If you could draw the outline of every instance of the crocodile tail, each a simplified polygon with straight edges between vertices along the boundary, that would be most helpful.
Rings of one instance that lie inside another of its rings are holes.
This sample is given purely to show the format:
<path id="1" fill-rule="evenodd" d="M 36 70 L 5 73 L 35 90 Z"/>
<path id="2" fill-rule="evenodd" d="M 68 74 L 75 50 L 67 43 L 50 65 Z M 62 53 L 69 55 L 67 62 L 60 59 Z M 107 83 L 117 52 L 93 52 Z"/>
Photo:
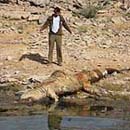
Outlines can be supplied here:
<path id="1" fill-rule="evenodd" d="M 104 68 L 106 69 L 101 70 L 103 69 L 94 69 L 94 70 L 89 72 L 90 77 L 89 75 L 91 83 L 93 83 L 99 81 L 101 79 L 105 78 L 107 76 L 112 74 L 116 72 L 116 73 L 120 73 L 123 71 L 113 68 Z"/>
<path id="2" fill-rule="evenodd" d="M 112 74 L 116 72 L 117 73 L 121 73 L 125 72 L 130 71 L 130 68 L 119 69 L 111 68 L 106 68 L 107 74 L 108 76 L 108 74 Z"/>
<path id="3" fill-rule="evenodd" d="M 125 72 L 130 71 L 130 68 L 120 69 L 110 68 L 106 68 L 104 69 L 95 69 L 91 71 L 83 71 L 80 75 L 79 79 L 82 80 L 80 79 L 85 79 L 89 81 L 91 82 L 89 83 L 93 83 L 99 81 L 99 80 L 104 78 L 109 75 L 116 73 L 121 73 L 127 71 Z M 86 74 L 86 76 L 83 75 Z M 83 78 L 86 77 L 88 78 Z"/>
<path id="4" fill-rule="evenodd" d="M 130 68 L 123 68 L 125 69 L 121 69 L 120 72 L 126 72 L 130 71 Z"/>
<path id="5" fill-rule="evenodd" d="M 118 69 L 112 68 L 106 68 L 107 74 L 107 75 L 112 74 L 116 72 L 116 73 L 120 73 L 122 72 Z"/>

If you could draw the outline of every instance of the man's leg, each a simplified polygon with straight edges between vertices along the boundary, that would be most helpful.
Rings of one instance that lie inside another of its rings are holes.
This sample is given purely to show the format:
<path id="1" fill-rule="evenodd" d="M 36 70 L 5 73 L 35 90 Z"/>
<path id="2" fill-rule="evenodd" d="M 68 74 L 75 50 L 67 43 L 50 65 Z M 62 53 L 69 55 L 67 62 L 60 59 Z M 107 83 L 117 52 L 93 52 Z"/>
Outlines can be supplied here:
<path id="1" fill-rule="evenodd" d="M 57 35 L 56 38 L 56 46 L 57 56 L 58 64 L 61 65 L 62 65 L 62 36 L 61 35 Z"/>
<path id="2" fill-rule="evenodd" d="M 49 34 L 49 47 L 48 60 L 50 64 L 53 60 L 53 52 L 55 39 L 55 35 L 51 34 Z"/>

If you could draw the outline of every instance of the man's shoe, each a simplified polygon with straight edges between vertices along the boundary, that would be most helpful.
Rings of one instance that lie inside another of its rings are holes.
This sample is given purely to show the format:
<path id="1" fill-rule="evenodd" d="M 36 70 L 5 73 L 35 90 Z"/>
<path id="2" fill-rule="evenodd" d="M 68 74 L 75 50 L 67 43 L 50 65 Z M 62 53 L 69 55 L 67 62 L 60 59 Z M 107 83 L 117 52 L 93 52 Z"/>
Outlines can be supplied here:
<path id="1" fill-rule="evenodd" d="M 48 67 L 49 66 L 53 63 L 49 61 L 47 63 Z"/>
<path id="2" fill-rule="evenodd" d="M 53 62 L 50 60 L 49 59 L 47 63 L 50 64 Z"/>
<path id="3" fill-rule="evenodd" d="M 59 66 L 62 66 L 62 63 L 58 63 Z"/>

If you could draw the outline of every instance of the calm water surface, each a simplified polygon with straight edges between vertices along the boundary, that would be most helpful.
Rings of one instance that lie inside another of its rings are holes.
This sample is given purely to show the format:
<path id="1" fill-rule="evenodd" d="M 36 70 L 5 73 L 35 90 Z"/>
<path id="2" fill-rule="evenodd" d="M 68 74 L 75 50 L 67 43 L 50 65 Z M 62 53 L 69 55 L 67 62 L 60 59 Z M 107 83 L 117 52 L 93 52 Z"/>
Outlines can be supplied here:
<path id="1" fill-rule="evenodd" d="M 104 102 L 100 102 L 100 104 L 97 100 L 96 102 L 86 103 L 62 103 L 56 106 L 52 106 L 38 105 L 29 106 L 25 109 L 26 113 L 27 114 L 18 114 L 21 110 L 15 110 L 14 115 L 12 114 L 12 110 L 10 111 L 11 115 L 7 114 L 0 113 L 0 130 L 130 130 L 130 109 L 129 104 L 124 102 L 125 101 L 119 102 L 108 102 L 110 103 Z M 17 112 L 17 116 L 16 115 Z"/>

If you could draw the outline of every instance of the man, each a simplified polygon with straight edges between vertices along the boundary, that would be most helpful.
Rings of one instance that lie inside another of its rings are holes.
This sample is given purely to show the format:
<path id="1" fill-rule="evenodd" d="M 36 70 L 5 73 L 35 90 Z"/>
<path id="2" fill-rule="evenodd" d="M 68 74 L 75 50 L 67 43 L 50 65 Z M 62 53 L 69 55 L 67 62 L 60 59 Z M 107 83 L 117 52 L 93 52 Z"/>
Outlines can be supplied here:
<path id="1" fill-rule="evenodd" d="M 47 21 L 44 24 L 41 28 L 40 31 L 41 31 L 48 27 L 49 25 L 49 50 L 48 59 L 49 63 L 52 63 L 53 61 L 53 54 L 54 44 L 56 41 L 56 47 L 57 57 L 58 65 L 61 66 L 62 66 L 62 26 L 64 26 L 64 27 L 68 32 L 72 33 L 70 29 L 64 19 L 62 15 L 61 16 L 61 11 L 59 7 L 55 7 L 57 8 L 54 8 L 54 14 L 51 15 L 53 16 L 48 17 Z"/>

